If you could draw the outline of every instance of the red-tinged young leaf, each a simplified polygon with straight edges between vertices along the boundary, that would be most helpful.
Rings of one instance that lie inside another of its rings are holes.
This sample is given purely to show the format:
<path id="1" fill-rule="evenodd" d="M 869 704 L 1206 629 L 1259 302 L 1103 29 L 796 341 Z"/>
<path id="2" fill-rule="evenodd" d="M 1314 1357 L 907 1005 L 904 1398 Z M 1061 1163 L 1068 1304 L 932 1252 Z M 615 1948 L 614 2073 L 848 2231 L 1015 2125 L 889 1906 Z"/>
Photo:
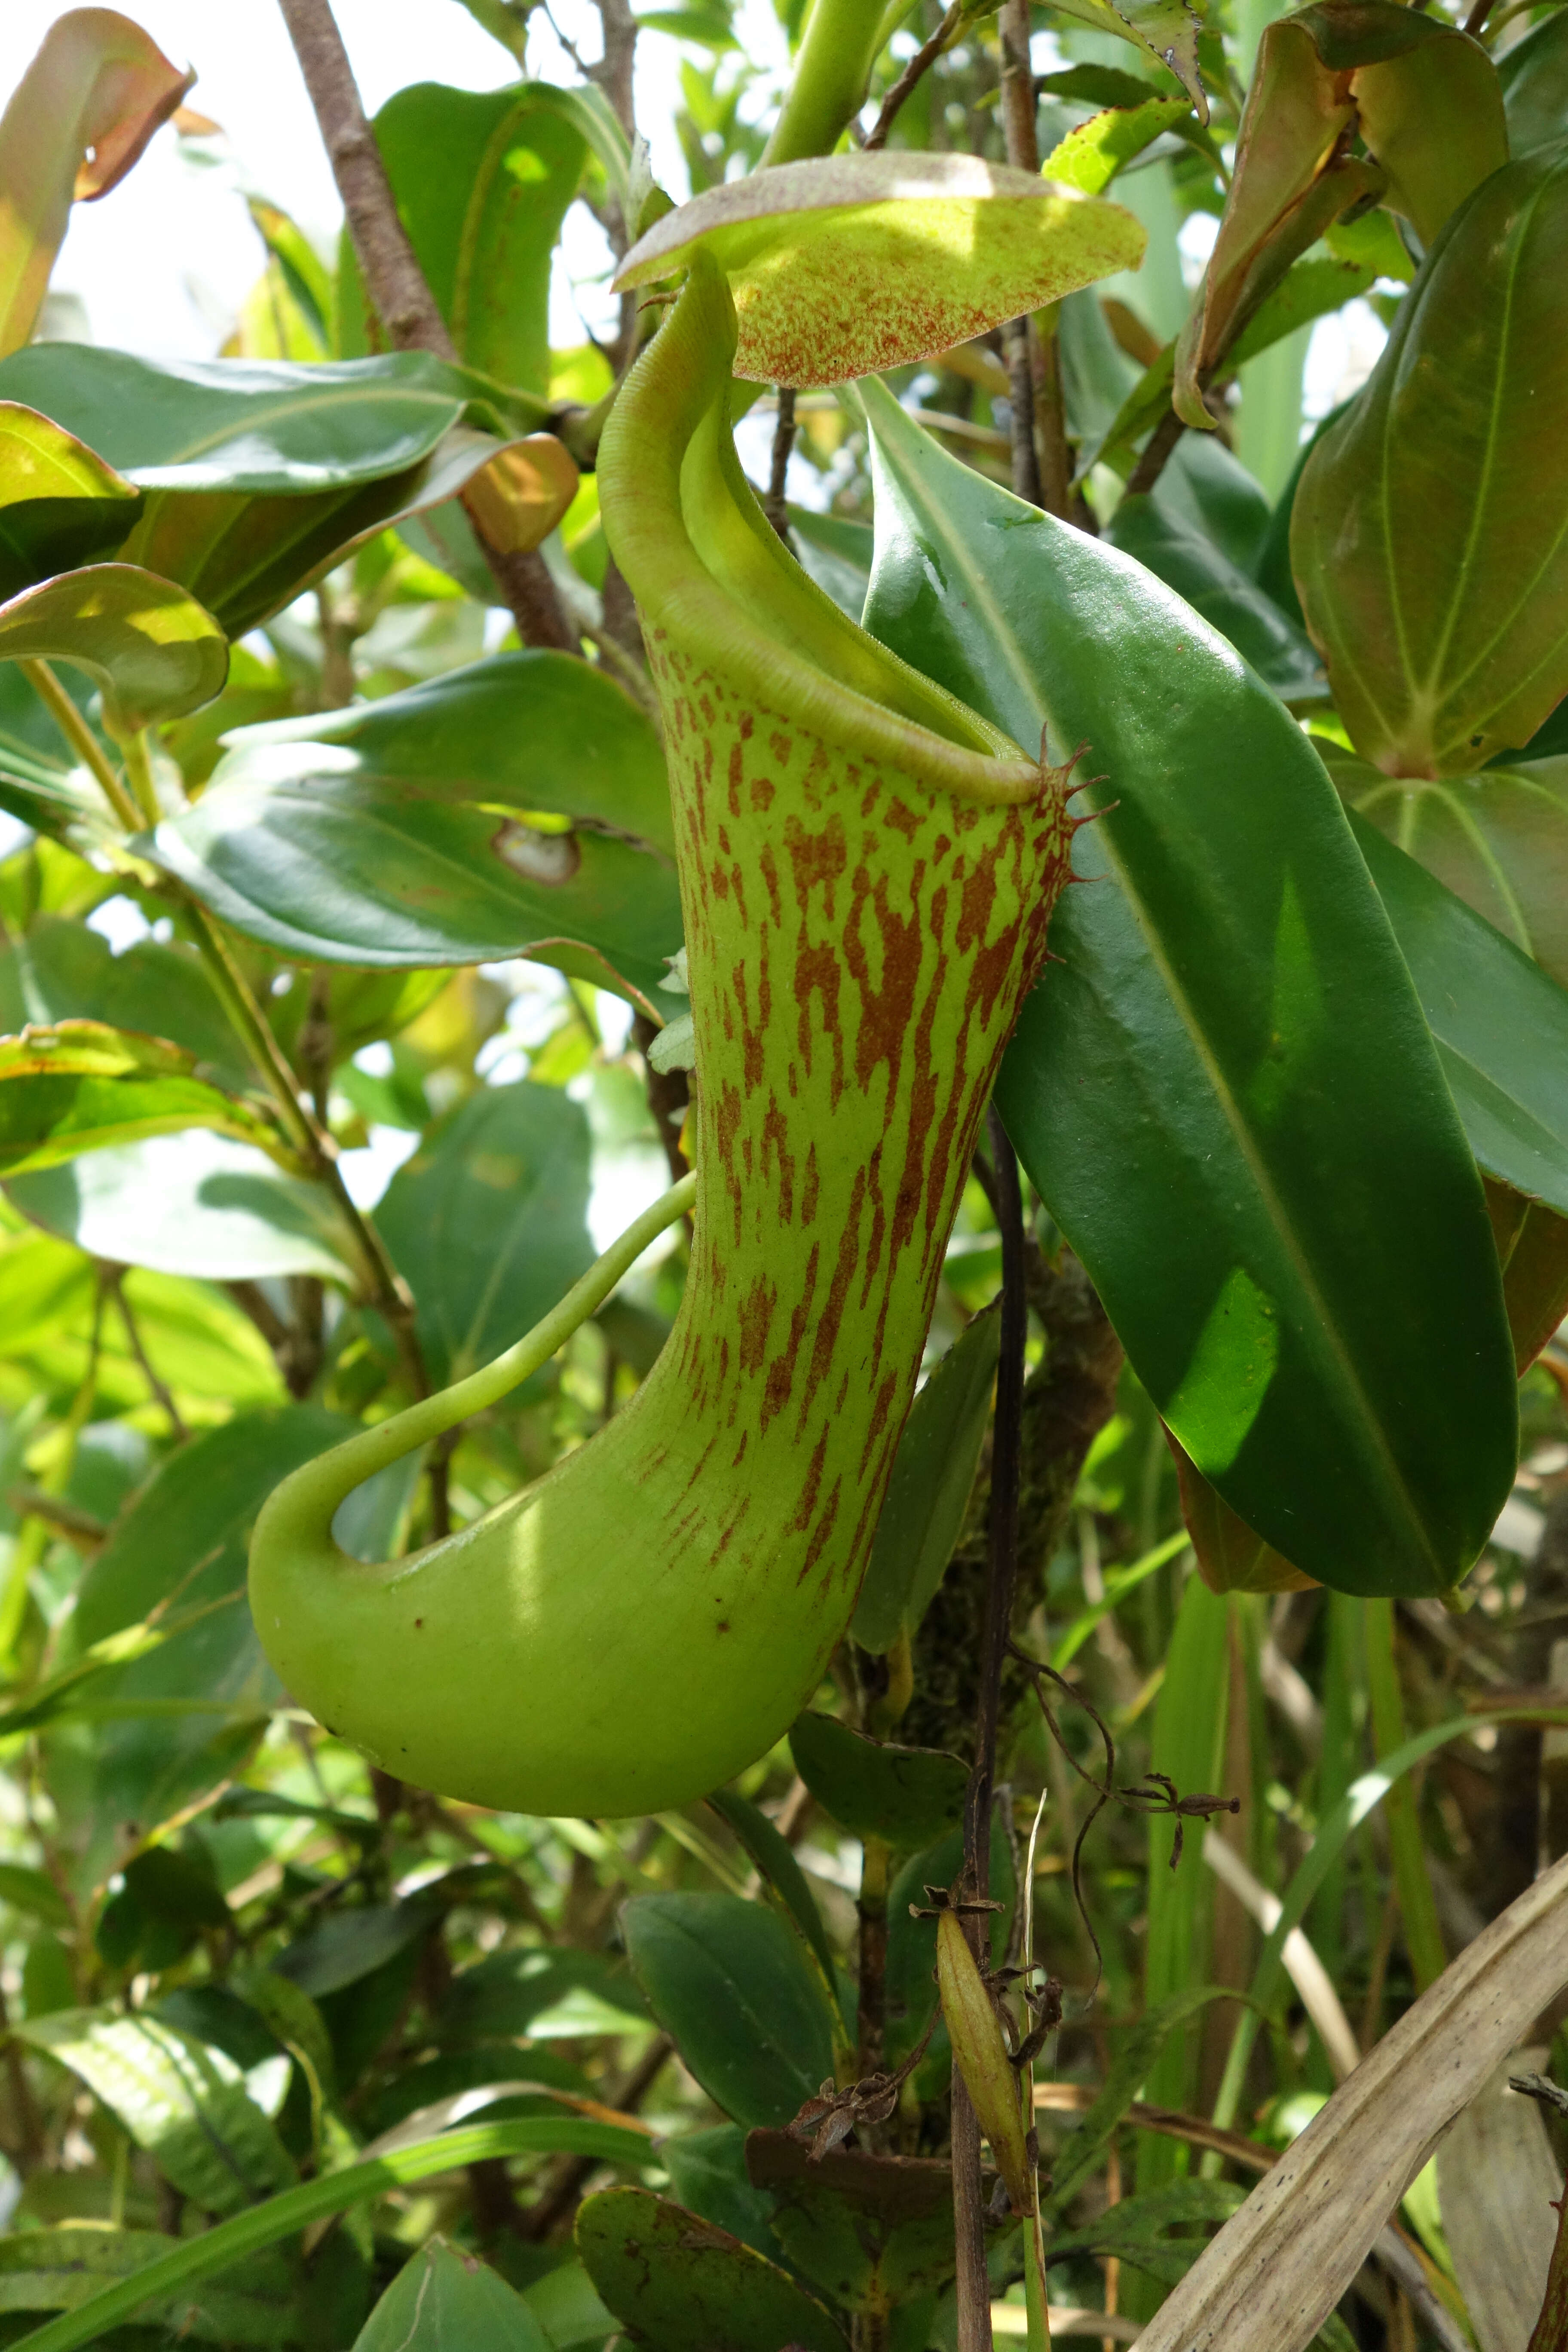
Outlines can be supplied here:
<path id="1" fill-rule="evenodd" d="M 1058 192 L 1033 175 L 956 153 L 911 155 L 881 151 L 778 166 L 716 188 L 664 216 L 626 257 L 615 284 L 624 291 L 682 272 L 694 247 L 709 249 L 730 278 L 739 330 L 735 370 L 742 378 L 795 385 L 841 382 L 928 357 L 1124 268 L 1140 265 L 1145 233 L 1131 214 L 1102 200 Z"/>
<path id="2" fill-rule="evenodd" d="M 1310 633 L 1326 658 L 1340 715 L 1359 753 L 1390 776 L 1434 778 L 1474 773 L 1498 752 L 1526 743 L 1568 689 L 1568 540 L 1562 529 L 1568 404 L 1568 278 L 1561 263 L 1568 231 L 1568 153 L 1558 148 L 1495 173 L 1449 220 L 1396 317 L 1389 342 L 1362 395 L 1317 443 L 1301 474 L 1291 520 L 1291 562 Z"/>
<path id="3" fill-rule="evenodd" d="M 140 27 L 113 10 L 93 7 L 69 10 L 56 20 L 0 119 L 0 356 L 29 341 L 74 200 L 93 201 L 108 193 L 136 163 L 152 136 L 179 104 L 195 75 L 178 71 Z"/>
<path id="4" fill-rule="evenodd" d="M 211 614 L 176 585 L 129 563 L 104 563 L 61 574 L 0 604 L 0 660 L 63 660 L 89 672 L 102 691 L 105 725 L 118 738 L 155 721 L 180 717 L 214 698 L 222 690 L 228 667 L 228 642 Z"/>
<path id="5" fill-rule="evenodd" d="M 1504 1278 L 1504 1297 L 1515 1346 L 1516 1367 L 1522 1377 L 1568 1314 L 1568 1218 L 1489 1176 L 1484 1182 Z"/>

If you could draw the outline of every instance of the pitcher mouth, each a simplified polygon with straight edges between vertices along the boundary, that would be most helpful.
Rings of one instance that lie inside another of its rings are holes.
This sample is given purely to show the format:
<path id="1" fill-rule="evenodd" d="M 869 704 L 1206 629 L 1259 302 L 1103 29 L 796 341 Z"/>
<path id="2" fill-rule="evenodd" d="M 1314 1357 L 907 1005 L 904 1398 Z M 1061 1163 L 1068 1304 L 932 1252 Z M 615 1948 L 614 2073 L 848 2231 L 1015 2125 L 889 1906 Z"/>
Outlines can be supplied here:
<path id="1" fill-rule="evenodd" d="M 811 582 L 771 527 L 738 461 L 728 415 L 737 322 L 728 284 L 717 262 L 700 247 L 692 252 L 684 286 L 657 335 L 628 376 L 605 431 L 598 459 L 603 519 L 610 551 L 646 614 L 654 648 L 666 639 L 758 704 L 861 757 L 900 771 L 921 784 L 983 806 L 1026 803 L 1041 792 L 1042 768 L 998 729 L 875 642 Z"/>

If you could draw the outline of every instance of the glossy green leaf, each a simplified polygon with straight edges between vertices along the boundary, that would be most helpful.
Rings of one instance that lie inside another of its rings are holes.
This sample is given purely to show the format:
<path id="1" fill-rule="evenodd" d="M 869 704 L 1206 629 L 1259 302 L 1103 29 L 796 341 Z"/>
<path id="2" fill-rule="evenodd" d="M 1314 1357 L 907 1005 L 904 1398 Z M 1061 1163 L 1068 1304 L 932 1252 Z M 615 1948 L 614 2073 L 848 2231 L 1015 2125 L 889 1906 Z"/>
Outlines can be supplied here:
<path id="1" fill-rule="evenodd" d="M 586 1115 L 558 1088 L 526 1082 L 481 1089 L 428 1133 L 415 1156 L 398 1170 L 378 1210 L 378 1227 L 416 1298 L 420 1338 L 433 1382 L 442 1386 L 485 1363 L 548 1313 L 595 1256 L 585 1222 L 589 1188 L 590 1138 Z"/>
<path id="2" fill-rule="evenodd" d="M 522 2300 L 492 2268 L 437 2235 L 427 2240 L 380 2299 L 356 2340 L 353 2352 L 551 2352 L 550 2341 Z"/>
<path id="3" fill-rule="evenodd" d="M 108 1022 L 184 1047 L 202 1070 L 233 1091 L 255 1083 L 255 1077 L 194 949 L 144 939 L 116 957 L 103 936 L 79 923 L 44 915 L 0 957 L 0 1032 L 14 1035 L 28 1023 L 46 1024 L 72 1020 Z"/>
<path id="4" fill-rule="evenodd" d="M 617 272 L 616 289 L 641 287 L 679 272 L 698 243 L 712 252 L 731 278 L 740 331 L 734 370 L 747 379 L 798 385 L 838 382 L 928 356 L 1142 259 L 1145 234 L 1131 214 L 1100 199 L 1058 193 L 1036 176 L 961 154 L 910 154 L 879 151 L 777 165 L 710 190 L 664 216 L 636 246 Z"/>
<path id="5" fill-rule="evenodd" d="M 1517 161 L 1561 142 L 1568 134 L 1568 15 L 1553 8 L 1495 62 L 1503 94 L 1510 152 Z"/>
<path id="6" fill-rule="evenodd" d="M 1091 194 L 1101 194 L 1121 170 L 1162 134 L 1187 117 L 1187 100 L 1150 96 L 1131 109 L 1109 109 L 1070 131 L 1046 159 L 1041 168 L 1045 179 Z"/>
<path id="7" fill-rule="evenodd" d="M 178 71 L 141 28 L 116 11 L 81 8 L 65 12 L 53 24 L 0 117 L 0 353 L 28 342 L 75 201 L 107 194 L 136 163 L 152 136 L 179 104 L 195 76 Z"/>
<path id="8" fill-rule="evenodd" d="M 52 1025 L 26 1028 L 20 1036 L 0 1036 L 0 1173 L 10 1175 L 49 1167 L 102 1147 L 200 1127 L 284 1154 L 284 1147 L 266 1117 L 195 1076 L 194 1057 L 174 1045 L 91 1020 L 69 1019 Z"/>
<path id="9" fill-rule="evenodd" d="M 1185 89 L 1202 123 L 1208 121 L 1207 100 L 1197 70 L 1197 47 L 1200 21 L 1197 12 L 1183 0 L 1124 0 L 1124 5 L 1115 5 L 1115 0 L 1060 0 L 1059 13 L 1095 30 L 1110 33 L 1142 51 L 1149 59 L 1173 73 Z"/>
<path id="10" fill-rule="evenodd" d="M 274 1970 L 316 2000 L 360 1982 L 428 1934 L 440 1908 L 416 1897 L 405 1901 L 342 1908 L 319 1922 L 275 1958 Z"/>
<path id="11" fill-rule="evenodd" d="M 690 2073 L 725 2114 L 743 2125 L 783 2128 L 834 2071 L 832 2029 L 825 1996 L 794 1933 L 771 1907 L 722 1894 L 677 1894 L 635 1896 L 622 1913 L 627 1951 L 638 1984 L 656 2017 L 675 2041 Z"/>
<path id="12" fill-rule="evenodd" d="M 1431 1025 L 1444 1071 L 1476 1159 L 1489 1174 L 1568 1216 L 1568 992 L 1364 819 L 1354 819 L 1356 836 Z"/>
<path id="13" fill-rule="evenodd" d="M 534 81 L 479 93 L 426 81 L 398 91 L 381 110 L 373 125 L 405 226 L 460 356 L 478 371 L 544 399 L 549 392 L 548 303 L 552 258 L 565 210 L 576 193 L 586 150 L 584 133 L 548 85 Z M 340 323 L 345 355 L 366 351 L 366 304 L 351 241 L 344 236 L 340 269 Z"/>
<path id="14" fill-rule="evenodd" d="M 1248 572 L 1231 561 L 1212 540 L 1194 530 L 1156 492 L 1123 499 L 1104 535 L 1108 542 L 1128 553 L 1173 590 L 1227 640 L 1283 702 L 1294 706 L 1323 702 L 1327 690 L 1323 667 L 1304 632 L 1275 604 Z"/>
<path id="15" fill-rule="evenodd" d="M 733 1790 L 717 1790 L 707 1800 L 736 1837 L 767 1886 L 791 1917 L 820 1963 L 826 1981 L 832 1985 L 836 1962 L 818 1908 L 792 1847 L 764 1813 Z"/>
<path id="16" fill-rule="evenodd" d="M 356 1282 L 354 1247 L 332 1197 L 322 1185 L 287 1174 L 261 1151 L 217 1134 L 192 1131 L 176 1140 L 156 1137 L 99 1150 L 69 1163 L 8 1180 L 7 1195 L 28 1220 L 109 1262 L 220 1281 L 308 1274 L 350 1287 Z"/>
<path id="17" fill-rule="evenodd" d="M 1288 1561 L 1232 1510 L 1195 1465 L 1176 1439 L 1166 1431 L 1167 1441 L 1176 1466 L 1182 1514 L 1204 1581 L 1214 1593 L 1282 1593 L 1311 1587 L 1313 1580 Z"/>
<path id="18" fill-rule="evenodd" d="M 624 1960 L 605 1953 L 557 1948 L 511 1948 L 473 1964 L 456 1975 L 438 2021 L 437 2039 L 447 2047 L 510 2041 L 525 2036 L 534 2041 L 551 2038 L 552 2021 L 563 2018 L 565 2032 L 596 2012 L 594 2032 L 647 2030 L 647 2011 Z"/>
<path id="19" fill-rule="evenodd" d="M 1435 780 L 1389 777 L 1336 746 L 1322 745 L 1323 761 L 1348 804 L 1562 982 L 1568 985 L 1568 758 L 1560 757 Z"/>
<path id="20" fill-rule="evenodd" d="M 669 2201 L 638 2189 L 611 2189 L 587 2199 L 578 2212 L 574 2236 L 580 2254 L 606 2305 L 653 2352 L 778 2352 L 784 2345 L 805 2352 L 845 2352 L 845 2339 L 827 2312 L 784 2271 L 733 2237 Z"/>
<path id="21" fill-rule="evenodd" d="M 663 757 L 648 720 L 600 673 L 561 654 L 507 654 L 333 719 L 294 724 L 243 731 L 199 802 L 139 843 L 236 928 L 293 957 L 372 966 L 420 968 L 530 956 L 669 1010 L 657 992 L 681 934 Z M 542 828 L 539 818 L 573 820 L 572 831 Z"/>
<path id="22" fill-rule="evenodd" d="M 70 572 L 25 591 L 0 605 L 0 661 L 40 659 L 66 661 L 89 674 L 102 693 L 106 724 L 121 737 L 156 720 L 179 717 L 210 700 L 222 690 L 229 656 L 224 634 L 209 614 L 180 588 L 131 564 L 102 563 Z"/>
<path id="23" fill-rule="evenodd" d="M 85 446 L 52 421 L 13 402 L 0 403 L 0 594 L 7 597 L 42 579 L 99 560 L 118 549 L 140 509 L 140 492 Z"/>
<path id="24" fill-rule="evenodd" d="M 452 428 L 463 422 L 509 436 L 540 423 L 542 406 L 423 352 L 406 352 L 316 365 L 232 361 L 164 362 L 93 346 L 40 342 L 0 362 L 0 400 L 24 403 L 64 427 L 143 492 L 310 494 L 369 484 L 426 462 Z"/>
<path id="25" fill-rule="evenodd" d="M 218 1706 L 252 1710 L 255 1724 L 278 1696 L 278 1687 L 260 1653 L 244 1599 L 249 1532 L 261 1505 L 280 1478 L 348 1433 L 344 1419 L 313 1406 L 290 1405 L 242 1413 L 181 1449 L 162 1465 L 121 1518 L 83 1579 L 73 1624 L 73 1641 L 84 1650 L 161 1612 L 208 1612 L 148 1654 L 117 1670 L 110 1694 L 123 1705 L 200 1696 Z M 90 1782 L 101 1818 L 152 1825 L 230 1774 L 218 1716 L 163 1717 L 150 1711 L 145 1719 L 104 1723 L 95 1735 Z"/>
<path id="26" fill-rule="evenodd" d="M 1568 225 L 1568 154 L 1550 151 L 1496 173 L 1452 215 L 1397 314 L 1386 349 L 1364 391 L 1311 452 L 1296 493 L 1291 525 L 1291 560 L 1311 635 L 1325 654 L 1340 715 L 1358 751 L 1386 773 L 1426 777 L 1473 772 L 1497 752 L 1526 742 L 1568 689 L 1568 551 L 1558 513 L 1565 443 L 1555 423 L 1568 399 L 1568 282 L 1560 264 Z"/>
<path id="27" fill-rule="evenodd" d="M 947 1752 L 878 1742 L 827 1716 L 809 1711 L 797 1718 L 788 1736 L 796 1769 L 813 1795 L 835 1821 L 858 1838 L 878 1837 L 902 1852 L 928 1845 L 962 1821 L 969 1770 L 961 1759 Z"/>
<path id="28" fill-rule="evenodd" d="M 243 2088 L 239 2069 L 220 2053 L 144 2013 L 123 2016 L 106 2010 L 68 2011 L 16 2028 L 22 2039 L 70 2069 L 113 2114 L 138 2146 L 146 2149 L 173 2185 L 207 2213 L 226 2215 L 290 2184 L 297 2173 L 276 2133 Z"/>
<path id="29" fill-rule="evenodd" d="M 159 2231 L 68 2225 L 48 2229 L 32 2228 L 0 2239 L 0 2312 L 78 2311 L 107 2286 L 132 2277 L 150 2263 L 178 2250 L 180 2240 Z M 289 2344 L 297 2326 L 297 2265 L 282 2252 L 263 2252 L 198 2291 L 178 2295 L 149 2315 L 180 2340 L 260 2347 Z"/>
<path id="30" fill-rule="evenodd" d="M 1477 1555 L 1511 1480 L 1515 1442 L 1511 1356 L 1479 1186 L 1413 989 L 1320 762 L 1284 709 L 1190 610 L 1115 551 L 1041 516 L 944 456 L 879 387 L 870 387 L 879 548 L 867 623 L 903 655 L 1025 741 L 1048 719 L 1054 749 L 1087 742 L 1089 806 L 1108 812 L 1079 841 L 1079 871 L 1105 877 L 1070 893 L 1053 923 L 1054 964 L 1026 1007 L 1004 1065 L 998 1097 L 1032 1178 L 1090 1273 L 1143 1383 L 1189 1453 L 1235 1509 L 1310 1574 L 1349 1589 L 1431 1591 L 1453 1582 Z"/>
<path id="31" fill-rule="evenodd" d="M 465 490 L 509 446 L 460 425 L 446 435 L 429 457 L 373 481 L 288 495 L 163 489 L 148 493 L 142 516 L 121 550 L 124 559 L 181 583 L 210 611 L 233 638 L 267 620 L 384 529 L 399 526 Z"/>
<path id="32" fill-rule="evenodd" d="M 976 1317 L 932 1370 L 914 1400 L 895 1458 L 852 1628 L 854 1638 L 866 1649 L 883 1654 L 905 1633 L 913 1634 L 951 1559 L 971 1494 L 987 1423 L 999 1346 L 999 1315 L 988 1312 Z"/>

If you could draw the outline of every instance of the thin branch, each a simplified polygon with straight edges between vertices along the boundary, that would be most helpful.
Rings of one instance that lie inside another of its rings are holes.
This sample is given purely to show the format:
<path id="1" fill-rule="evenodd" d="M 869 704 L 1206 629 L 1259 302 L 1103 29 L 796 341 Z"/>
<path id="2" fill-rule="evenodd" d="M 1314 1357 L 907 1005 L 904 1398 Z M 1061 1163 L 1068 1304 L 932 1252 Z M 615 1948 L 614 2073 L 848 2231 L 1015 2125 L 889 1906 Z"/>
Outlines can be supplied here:
<path id="1" fill-rule="evenodd" d="M 899 111 L 939 58 L 954 42 L 964 17 L 961 0 L 952 0 L 936 30 L 910 59 L 887 93 L 873 129 L 865 141 L 863 152 L 882 149 Z"/>
<path id="2" fill-rule="evenodd" d="M 395 201 L 378 145 L 367 117 L 329 0 L 279 0 L 337 184 L 366 292 L 396 350 L 422 350 L 452 362 L 459 357 L 396 210 Z M 480 549 L 525 644 L 579 653 L 578 639 L 539 553 L 507 553 L 489 542 L 469 509 Z"/>
<path id="3" fill-rule="evenodd" d="M 107 1288 L 114 1300 L 133 1356 L 157 1404 L 165 1413 L 176 1444 L 184 1444 L 190 1434 L 169 1390 L 148 1357 L 139 1325 L 124 1289 L 124 1266 L 104 1266 L 103 1272 Z"/>
<path id="4" fill-rule="evenodd" d="M 140 832 L 142 817 L 75 703 L 57 677 L 48 662 L 39 657 L 21 660 L 18 666 L 47 709 L 72 750 L 95 778 L 116 816 L 128 832 Z"/>
<path id="5" fill-rule="evenodd" d="M 1173 407 L 1166 411 L 1140 457 L 1127 485 L 1127 496 L 1152 490 L 1186 426 Z"/>
<path id="6" fill-rule="evenodd" d="M 792 541 L 785 498 L 788 467 L 796 435 L 795 412 L 795 393 L 793 386 L 779 386 L 777 392 L 777 417 L 772 452 L 769 489 L 763 502 L 764 514 L 779 537 L 790 547 Z"/>

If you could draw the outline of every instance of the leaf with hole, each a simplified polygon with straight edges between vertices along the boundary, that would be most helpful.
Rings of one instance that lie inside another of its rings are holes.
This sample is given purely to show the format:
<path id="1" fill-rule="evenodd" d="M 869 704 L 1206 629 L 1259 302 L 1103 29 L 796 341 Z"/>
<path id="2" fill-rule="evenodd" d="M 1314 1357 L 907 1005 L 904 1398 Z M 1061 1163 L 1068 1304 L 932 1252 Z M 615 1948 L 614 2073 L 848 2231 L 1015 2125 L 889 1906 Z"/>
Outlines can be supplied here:
<path id="1" fill-rule="evenodd" d="M 1568 223 L 1568 155 L 1552 149 L 1494 173 L 1448 220 L 1396 315 L 1387 346 L 1363 393 L 1318 441 L 1301 473 L 1291 516 L 1291 561 L 1310 634 L 1325 656 L 1340 716 L 1359 754 L 1389 775 L 1430 778 L 1472 774 L 1498 752 L 1525 744 L 1568 690 L 1568 551 L 1558 517 L 1564 446 L 1554 422 L 1568 399 L 1568 287 L 1559 262 Z"/>
<path id="2" fill-rule="evenodd" d="M 623 290 L 661 281 L 680 271 L 697 245 L 710 250 L 730 277 L 739 326 L 735 372 L 745 378 L 791 385 L 840 382 L 930 356 L 1142 259 L 1145 236 L 1132 215 L 1100 199 L 1059 193 L 1035 176 L 965 155 L 882 152 L 857 152 L 771 167 L 710 191 L 667 215 L 639 241 L 619 268 L 615 286 Z"/>
<path id="3" fill-rule="evenodd" d="M 554 653 L 507 654 L 341 715 L 242 730 L 198 803 L 137 843 L 234 927 L 289 957 L 408 970 L 531 956 L 668 1013 L 658 990 L 682 935 L 663 754 L 648 720 L 619 688 L 585 664 Z"/>
<path id="4" fill-rule="evenodd" d="M 771 1907 L 719 1893 L 637 1895 L 621 1914 L 634 1975 L 655 2016 L 675 2042 L 689 2070 L 724 2113 L 742 2125 L 783 2128 L 834 2071 L 832 2022 L 825 1994 L 794 1932 Z"/>
<path id="5" fill-rule="evenodd" d="M 576 2247 L 606 2305 L 651 2352 L 688 2352 L 700 2344 L 705 2352 L 777 2352 L 784 2345 L 802 2352 L 844 2352 L 845 2339 L 826 2310 L 778 2267 L 722 2231 L 671 2202 L 638 2189 L 611 2189 L 588 2198 L 579 2210 L 574 2231 Z"/>
<path id="6" fill-rule="evenodd" d="M 1090 1273 L 1144 1385 L 1192 1457 L 1236 1510 L 1310 1575 L 1374 1590 L 1436 1591 L 1460 1576 L 1484 1544 L 1513 1473 L 1515 1384 L 1496 1260 L 1478 1179 L 1412 984 L 1326 775 L 1289 715 L 1192 611 L 1119 552 L 1042 516 L 944 456 L 879 386 L 869 386 L 879 543 L 867 623 L 885 641 L 1020 740 L 1087 745 L 1085 801 L 1100 817 L 1077 842 L 1077 871 L 1102 877 L 1068 893 L 1053 921 L 1054 963 L 1029 1001 L 1004 1062 L 998 1097 L 1030 1175 Z"/>

